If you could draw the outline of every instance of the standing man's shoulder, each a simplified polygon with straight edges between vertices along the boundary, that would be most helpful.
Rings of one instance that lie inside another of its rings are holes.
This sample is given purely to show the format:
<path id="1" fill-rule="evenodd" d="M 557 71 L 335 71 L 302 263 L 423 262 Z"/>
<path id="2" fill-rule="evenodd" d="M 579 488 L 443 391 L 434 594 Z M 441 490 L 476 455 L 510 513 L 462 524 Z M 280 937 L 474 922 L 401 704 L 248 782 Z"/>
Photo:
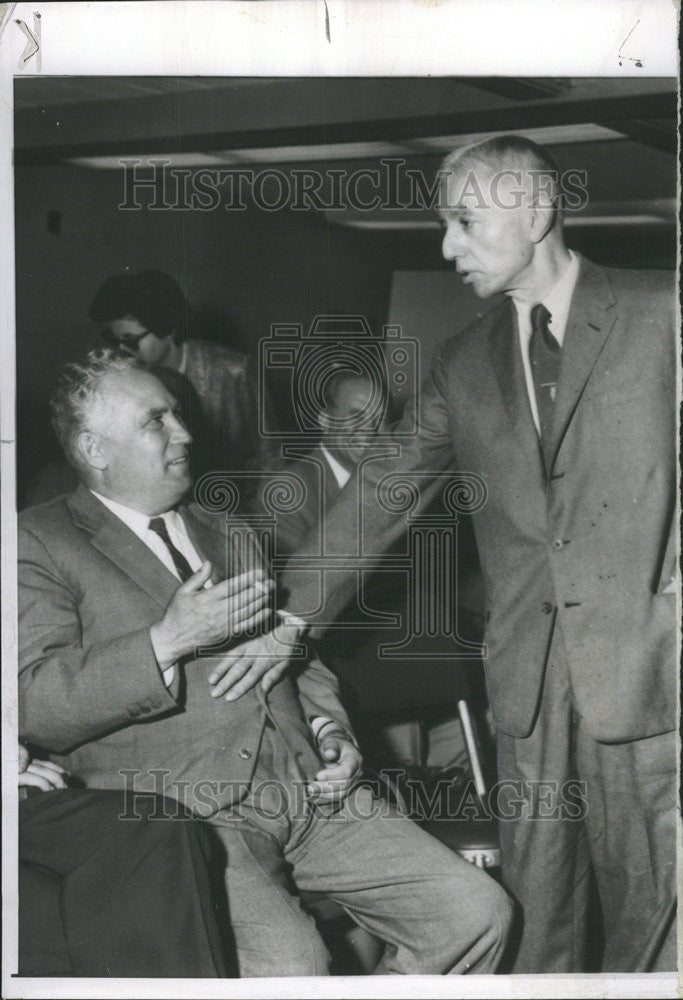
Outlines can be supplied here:
<path id="1" fill-rule="evenodd" d="M 674 271 L 659 269 L 620 268 L 602 267 L 582 257 L 582 271 L 584 275 L 595 274 L 604 278 L 614 296 L 617 305 L 627 303 L 629 308 L 639 303 L 655 307 L 663 306 L 670 311 L 674 310 L 676 287 L 676 276 Z"/>

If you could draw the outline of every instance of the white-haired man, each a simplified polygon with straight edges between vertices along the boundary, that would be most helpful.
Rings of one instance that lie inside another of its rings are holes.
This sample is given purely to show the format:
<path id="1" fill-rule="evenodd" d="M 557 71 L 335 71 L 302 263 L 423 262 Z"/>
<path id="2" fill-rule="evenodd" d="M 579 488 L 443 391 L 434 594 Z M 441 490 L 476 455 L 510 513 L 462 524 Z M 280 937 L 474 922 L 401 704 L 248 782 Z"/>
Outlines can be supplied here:
<path id="1" fill-rule="evenodd" d="M 487 501 L 473 517 L 487 595 L 487 683 L 499 741 L 499 809 L 504 883 L 521 906 L 520 937 L 514 969 L 521 972 L 582 971 L 601 962 L 605 971 L 675 969 L 676 662 L 675 647 L 676 595 L 675 298 L 673 276 L 662 272 L 603 269 L 566 248 L 560 202 L 562 179 L 548 152 L 525 138 L 504 135 L 455 152 L 444 163 L 443 254 L 481 298 L 502 292 L 508 300 L 444 344 L 421 393 L 418 413 L 410 411 L 400 431 L 418 422 L 419 432 L 398 460 L 365 466 L 363 488 L 364 550 L 367 555 L 387 547 L 406 525 L 377 503 L 375 485 L 388 473 L 418 474 L 422 486 L 432 473 L 451 468 L 476 473 L 486 485 Z M 326 553 L 345 554 L 359 515 L 356 490 L 345 490 L 325 522 Z M 291 592 L 288 610 L 313 620 L 320 589 L 315 574 L 292 573 L 284 582 Z M 588 901 L 591 878 L 596 878 L 604 931 L 604 953 L 586 958 Z M 338 562 L 329 582 L 325 621 L 332 621 L 355 585 L 355 569 L 342 573 Z M 250 678 L 229 679 L 222 683 L 244 691 Z M 300 556 L 315 553 L 315 536 L 298 551 Z M 253 662 L 251 679 L 268 664 Z"/>

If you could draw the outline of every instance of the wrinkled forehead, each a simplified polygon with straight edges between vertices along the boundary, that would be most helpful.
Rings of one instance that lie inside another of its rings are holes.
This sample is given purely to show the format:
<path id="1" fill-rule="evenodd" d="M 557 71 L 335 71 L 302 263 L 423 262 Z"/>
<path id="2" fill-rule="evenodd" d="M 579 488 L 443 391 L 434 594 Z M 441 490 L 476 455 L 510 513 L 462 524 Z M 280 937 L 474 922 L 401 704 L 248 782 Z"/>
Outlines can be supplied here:
<path id="1" fill-rule="evenodd" d="M 175 407 L 175 399 L 158 379 L 142 369 L 131 367 L 124 370 L 111 372 L 102 379 L 97 392 L 90 403 L 90 413 L 91 417 L 117 422 L 122 414 L 130 415 L 135 413 L 144 414 L 151 410 Z"/>

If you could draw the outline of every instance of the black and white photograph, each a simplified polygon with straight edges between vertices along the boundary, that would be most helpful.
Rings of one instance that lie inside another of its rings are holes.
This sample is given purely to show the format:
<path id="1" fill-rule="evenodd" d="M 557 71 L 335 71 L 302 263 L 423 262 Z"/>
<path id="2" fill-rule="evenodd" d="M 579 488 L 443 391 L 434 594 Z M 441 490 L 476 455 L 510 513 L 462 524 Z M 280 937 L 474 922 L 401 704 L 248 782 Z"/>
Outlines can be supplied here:
<path id="1" fill-rule="evenodd" d="M 677 996 L 679 955 L 676 895 L 680 846 L 678 136 L 677 13 L 670 4 L 617 1 L 549 4 L 424 0 L 330 0 L 153 2 L 0 4 L 3 107 L 1 279 L 3 691 L 3 996 L 11 997 Z"/>

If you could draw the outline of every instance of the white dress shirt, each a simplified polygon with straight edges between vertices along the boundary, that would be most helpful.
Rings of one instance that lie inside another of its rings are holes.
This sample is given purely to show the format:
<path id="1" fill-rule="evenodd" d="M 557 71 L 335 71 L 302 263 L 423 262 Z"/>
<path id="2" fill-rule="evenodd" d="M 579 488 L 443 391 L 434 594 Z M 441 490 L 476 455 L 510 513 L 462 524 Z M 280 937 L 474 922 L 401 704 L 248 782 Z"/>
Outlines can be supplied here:
<path id="1" fill-rule="evenodd" d="M 159 559 L 176 578 L 180 579 L 169 549 L 159 535 L 149 528 L 150 516 L 103 496 L 92 489 L 93 494 L 114 514 L 128 526 Z M 172 510 L 158 516 L 164 520 L 171 542 L 185 558 L 194 573 L 202 566 L 203 562 L 189 537 L 182 517 L 176 511 Z"/>
<path id="2" fill-rule="evenodd" d="M 579 272 L 579 258 L 570 250 L 570 261 L 563 274 L 548 294 L 543 298 L 542 303 L 550 314 L 549 329 L 562 348 L 572 299 Z M 536 303 L 512 298 L 517 314 L 520 342 L 527 390 L 534 423 L 540 435 L 540 425 L 529 353 L 529 345 L 532 332 L 530 312 Z"/>

